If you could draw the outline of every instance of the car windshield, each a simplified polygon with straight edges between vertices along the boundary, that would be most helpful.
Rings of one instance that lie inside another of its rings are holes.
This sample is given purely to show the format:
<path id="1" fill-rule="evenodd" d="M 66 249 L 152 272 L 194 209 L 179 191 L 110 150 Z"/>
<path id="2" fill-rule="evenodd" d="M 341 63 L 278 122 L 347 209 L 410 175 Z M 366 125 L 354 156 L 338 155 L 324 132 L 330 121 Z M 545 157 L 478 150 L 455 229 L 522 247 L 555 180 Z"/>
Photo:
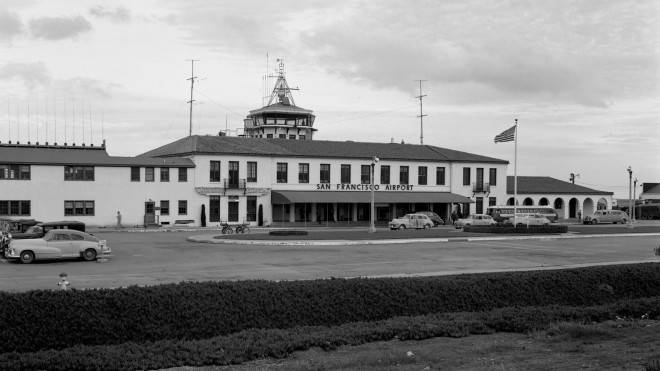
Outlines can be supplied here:
<path id="1" fill-rule="evenodd" d="M 26 233 L 31 233 L 29 234 L 36 233 L 41 233 L 42 231 L 42 227 L 40 226 L 35 226 L 37 225 L 30 227 L 26 230 Z"/>

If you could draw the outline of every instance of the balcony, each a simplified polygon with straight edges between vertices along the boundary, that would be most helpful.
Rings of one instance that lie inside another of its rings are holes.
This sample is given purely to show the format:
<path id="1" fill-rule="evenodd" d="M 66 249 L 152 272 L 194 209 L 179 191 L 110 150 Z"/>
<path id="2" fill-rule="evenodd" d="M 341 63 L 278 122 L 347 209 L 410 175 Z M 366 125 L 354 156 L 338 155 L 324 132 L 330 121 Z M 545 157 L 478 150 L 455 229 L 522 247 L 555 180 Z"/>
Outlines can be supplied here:
<path id="1" fill-rule="evenodd" d="M 472 190 L 473 194 L 482 193 L 490 193 L 490 184 L 488 183 L 473 183 L 472 186 Z"/>
<path id="2" fill-rule="evenodd" d="M 227 189 L 238 189 L 243 190 L 244 195 L 246 192 L 246 179 L 230 178 L 224 178 L 222 184 L 223 184 L 224 194 L 226 194 Z"/>

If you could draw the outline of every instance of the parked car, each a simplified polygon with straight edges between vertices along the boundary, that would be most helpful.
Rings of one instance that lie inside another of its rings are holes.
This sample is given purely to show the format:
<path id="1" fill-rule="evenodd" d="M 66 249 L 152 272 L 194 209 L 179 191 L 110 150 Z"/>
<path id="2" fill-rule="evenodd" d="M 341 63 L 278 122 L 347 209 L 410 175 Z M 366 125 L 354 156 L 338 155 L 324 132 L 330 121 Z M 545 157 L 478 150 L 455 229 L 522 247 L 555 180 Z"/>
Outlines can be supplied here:
<path id="1" fill-rule="evenodd" d="M 585 224 L 611 223 L 618 223 L 625 224 L 629 219 L 628 215 L 626 212 L 619 210 L 596 210 L 593 215 L 584 217 L 583 222 Z"/>
<path id="2" fill-rule="evenodd" d="M 12 234 L 23 233 L 28 229 L 33 226 L 41 222 L 39 222 L 33 219 L 20 219 L 4 218 L 0 218 L 0 254 L 3 258 L 5 256 L 5 252 L 10 240 L 12 239 Z"/>
<path id="3" fill-rule="evenodd" d="M 541 225 L 548 225 L 553 222 L 549 219 L 543 215 L 539 214 L 516 214 L 516 226 Z M 504 221 L 504 225 L 513 225 L 514 221 L 514 217 L 511 217 Z"/>
<path id="4" fill-rule="evenodd" d="M 429 229 L 433 227 L 434 223 L 427 215 L 419 213 L 414 213 L 412 214 L 407 214 L 400 218 L 396 218 L 391 221 L 389 225 L 391 230 L 400 229 Z"/>
<path id="5" fill-rule="evenodd" d="M 58 221 L 54 222 L 38 223 L 30 227 L 22 233 L 12 233 L 11 236 L 12 239 L 23 239 L 40 238 L 44 236 L 48 231 L 55 229 L 66 229 L 77 230 L 85 233 L 85 225 L 83 222 L 75 221 Z"/>
<path id="6" fill-rule="evenodd" d="M 434 225 L 434 226 L 443 225 L 445 224 L 443 219 L 436 213 L 431 211 L 420 211 L 415 213 L 419 214 L 423 214 L 426 215 L 433 221 Z"/>
<path id="7" fill-rule="evenodd" d="M 488 225 L 493 225 L 497 224 L 495 220 L 490 216 L 483 214 L 472 214 L 465 218 L 458 219 L 454 224 L 456 228 L 461 228 L 465 226 Z"/>
<path id="8" fill-rule="evenodd" d="M 96 237 L 87 233 L 68 229 L 56 229 L 48 232 L 41 238 L 17 240 L 12 240 L 9 245 L 6 254 L 7 259 L 13 260 L 17 260 L 25 264 L 31 263 L 35 260 L 55 259 L 74 258 L 79 258 L 89 261 L 95 260 L 99 256 L 105 256 L 110 254 L 111 250 L 107 245 L 105 240 L 100 240 Z"/>

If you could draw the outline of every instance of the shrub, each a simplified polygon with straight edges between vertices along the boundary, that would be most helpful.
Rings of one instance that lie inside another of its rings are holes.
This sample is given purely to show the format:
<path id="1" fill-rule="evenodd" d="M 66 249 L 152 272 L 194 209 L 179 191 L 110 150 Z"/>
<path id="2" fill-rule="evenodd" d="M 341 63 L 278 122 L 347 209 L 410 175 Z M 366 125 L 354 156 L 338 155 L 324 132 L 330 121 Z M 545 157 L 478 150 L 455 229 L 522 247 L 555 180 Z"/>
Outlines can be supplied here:
<path id="1" fill-rule="evenodd" d="M 298 326 L 333 326 L 352 322 L 381 320 L 398 316 L 414 316 L 428 313 L 489 310 L 500 307 L 547 305 L 595 305 L 627 298 L 660 296 L 660 263 L 606 266 L 550 271 L 511 272 L 432 277 L 362 279 L 337 279 L 283 282 L 257 281 L 185 283 L 148 287 L 132 287 L 121 289 L 54 291 L 33 291 L 22 293 L 0 293 L 0 343 L 5 351 L 31 351 L 50 348 L 60 349 L 79 344 L 116 344 L 131 341 L 140 342 L 174 338 L 189 340 L 229 334 L 250 328 L 290 328 Z M 598 289 L 608 284 L 612 290 Z"/>
<path id="2" fill-rule="evenodd" d="M 276 230 L 272 231 L 269 231 L 269 235 L 274 236 L 297 236 L 308 235 L 308 232 L 304 230 Z"/>
<path id="3" fill-rule="evenodd" d="M 517 227 L 510 225 L 477 226 L 465 226 L 463 229 L 464 232 L 487 233 L 510 234 L 518 234 L 522 233 L 527 234 L 545 234 L 568 233 L 568 226 L 566 225 L 551 224 L 546 226 L 540 225 L 521 226 Z"/>

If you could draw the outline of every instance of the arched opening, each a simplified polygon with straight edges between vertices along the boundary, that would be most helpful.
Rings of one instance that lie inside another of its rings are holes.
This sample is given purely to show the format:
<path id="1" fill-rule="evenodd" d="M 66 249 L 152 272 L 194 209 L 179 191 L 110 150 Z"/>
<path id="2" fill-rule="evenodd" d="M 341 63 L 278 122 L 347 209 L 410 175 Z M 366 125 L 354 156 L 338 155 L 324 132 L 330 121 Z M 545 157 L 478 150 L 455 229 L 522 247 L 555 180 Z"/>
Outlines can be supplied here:
<path id="1" fill-rule="evenodd" d="M 506 205 L 511 206 L 515 205 L 514 204 L 514 198 L 512 197 L 510 197 L 507 201 Z"/>
<path id="2" fill-rule="evenodd" d="M 559 198 L 556 198 L 553 204 L 554 208 L 554 209 L 559 210 L 564 208 L 564 204 L 563 199 Z"/>
<path id="3" fill-rule="evenodd" d="M 549 205 L 549 202 L 547 198 L 544 197 L 539 200 L 539 205 L 541 206 L 545 206 Z"/>
<path id="4" fill-rule="evenodd" d="M 569 218 L 575 218 L 577 217 L 578 205 L 578 200 L 575 198 L 571 198 L 569 202 Z"/>
<path id="5" fill-rule="evenodd" d="M 597 203 L 597 210 L 606 210 L 607 208 L 607 200 L 603 198 L 600 198 Z"/>
<path id="6" fill-rule="evenodd" d="M 594 201 L 590 198 L 586 198 L 583 203 L 583 217 L 588 216 L 592 216 L 594 212 L 595 204 L 594 206 Z"/>
<path id="7" fill-rule="evenodd" d="M 532 199 L 528 197 L 524 199 L 523 204 L 525 206 L 533 206 L 533 204 L 534 204 Z"/>

